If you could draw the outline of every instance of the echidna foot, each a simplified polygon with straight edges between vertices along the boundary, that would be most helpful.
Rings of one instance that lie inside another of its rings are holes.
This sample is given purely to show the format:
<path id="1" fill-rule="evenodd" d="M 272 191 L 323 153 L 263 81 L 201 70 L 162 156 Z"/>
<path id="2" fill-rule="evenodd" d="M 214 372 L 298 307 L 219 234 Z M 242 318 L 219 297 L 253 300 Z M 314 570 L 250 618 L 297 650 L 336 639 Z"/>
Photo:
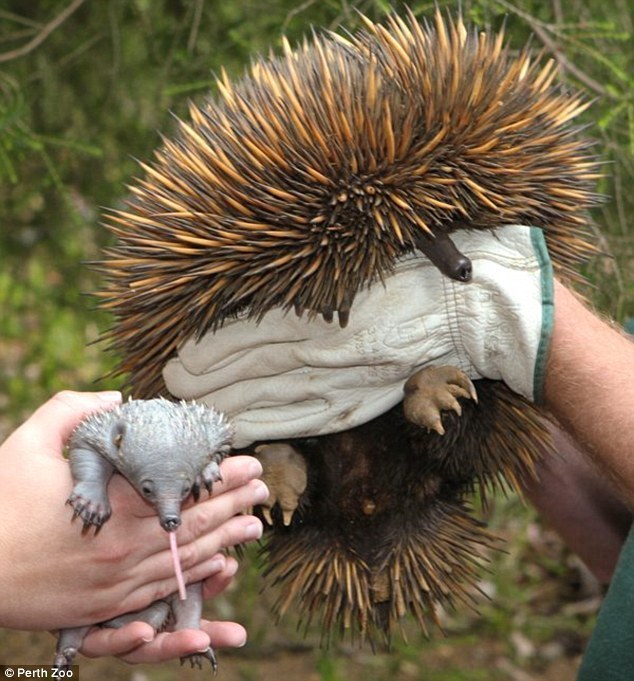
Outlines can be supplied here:
<path id="1" fill-rule="evenodd" d="M 216 674 L 218 670 L 218 663 L 214 651 L 210 645 L 205 651 L 204 651 L 179 658 L 182 666 L 188 660 L 192 668 L 202 669 L 203 661 L 205 659 L 209 661 L 212 667 L 214 674 Z"/>
<path id="2" fill-rule="evenodd" d="M 221 481 L 222 477 L 218 463 L 214 461 L 211 461 L 196 478 L 192 490 L 192 494 L 195 501 L 199 501 L 201 486 L 204 486 L 208 493 L 211 494 L 213 486 L 213 483 Z"/>
<path id="3" fill-rule="evenodd" d="M 263 470 L 262 478 L 269 490 L 268 500 L 261 505 L 262 513 L 267 523 L 273 526 L 273 519 L 271 513 L 274 506 L 278 505 L 281 511 L 283 524 L 289 526 L 307 484 L 307 468 L 306 463 L 302 455 L 290 445 L 283 443 L 269 443 L 256 447 L 256 455 L 262 464 Z"/>
<path id="4" fill-rule="evenodd" d="M 411 422 L 443 435 L 445 431 L 442 423 L 441 412 L 445 410 L 452 410 L 460 416 L 462 411 L 458 398 L 473 399 L 477 404 L 477 392 L 472 382 L 464 372 L 453 366 L 426 367 L 411 376 L 404 386 L 405 397 L 403 403 L 404 416 Z"/>
<path id="5" fill-rule="evenodd" d="M 97 532 L 101 527 L 109 518 L 111 514 L 111 507 L 103 485 L 86 481 L 83 481 L 76 484 L 66 503 L 70 505 L 73 509 L 73 519 L 80 517 L 84 526 L 83 531 L 87 531 L 91 526 L 95 526 Z"/>
<path id="6" fill-rule="evenodd" d="M 91 627 L 89 626 L 83 626 L 60 630 L 53 665 L 57 670 L 68 670 L 72 665 L 86 635 Z"/>
<path id="7" fill-rule="evenodd" d="M 57 652 L 56 652 L 52 666 L 59 671 L 64 671 L 70 669 L 77 654 L 78 650 L 77 648 L 65 648 Z"/>

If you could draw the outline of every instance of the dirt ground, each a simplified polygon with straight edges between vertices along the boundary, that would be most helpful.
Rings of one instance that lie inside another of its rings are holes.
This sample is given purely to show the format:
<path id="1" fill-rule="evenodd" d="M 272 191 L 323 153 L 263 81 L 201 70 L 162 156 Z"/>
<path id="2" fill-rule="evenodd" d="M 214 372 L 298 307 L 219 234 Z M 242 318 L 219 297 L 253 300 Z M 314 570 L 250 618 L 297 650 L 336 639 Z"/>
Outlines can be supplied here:
<path id="1" fill-rule="evenodd" d="M 353 681 L 383 680 L 426 681 L 574 681 L 580 655 L 564 656 L 556 646 L 555 659 L 540 662 L 534 670 L 514 661 L 508 655 L 507 642 L 487 637 L 474 636 L 471 642 L 431 644 L 422 644 L 406 656 L 341 647 L 328 653 L 303 642 L 270 643 L 263 645 L 248 645 L 239 651 L 220 651 L 218 681 L 320 681 L 327 679 Z M 171 679 L 191 680 L 209 678 L 211 671 L 205 667 L 202 671 L 181 667 L 177 662 L 167 663 L 159 667 L 143 666 L 133 667 L 116 660 L 90 660 L 79 658 L 79 678 L 83 681 L 167 681 Z M 3 632 L 0 638 L 2 649 L 0 660 L 5 664 L 50 664 L 55 641 L 49 633 Z"/>
<path id="2" fill-rule="evenodd" d="M 470 641 L 462 641 L 457 645 L 449 641 L 412 647 L 408 653 L 379 653 L 342 646 L 327 653 L 303 641 L 272 641 L 261 644 L 250 644 L 238 651 L 219 651 L 220 670 L 217 678 L 222 681 L 321 681 L 325 679 L 353 681 L 412 680 L 432 681 L 574 681 L 580 658 L 578 654 L 566 655 L 560 647 L 554 646 L 555 660 L 542 659 L 533 669 L 515 661 L 508 654 L 508 641 L 474 635 Z M 191 680 L 207 678 L 212 674 L 210 669 L 193 670 L 174 662 L 158 666 L 130 666 L 116 660 L 90 660 L 79 658 L 79 678 L 83 681 L 167 681 L 171 679 Z M 0 661 L 5 664 L 50 664 L 54 647 L 54 639 L 49 633 L 1 632 L 0 637 Z"/>

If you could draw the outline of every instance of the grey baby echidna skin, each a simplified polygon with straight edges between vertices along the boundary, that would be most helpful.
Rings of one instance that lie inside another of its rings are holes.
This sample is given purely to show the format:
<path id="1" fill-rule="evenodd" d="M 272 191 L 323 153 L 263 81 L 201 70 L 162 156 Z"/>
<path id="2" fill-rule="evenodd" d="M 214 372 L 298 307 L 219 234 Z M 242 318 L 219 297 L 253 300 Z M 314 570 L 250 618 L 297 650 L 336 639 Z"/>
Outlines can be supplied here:
<path id="1" fill-rule="evenodd" d="M 94 413 L 83 420 L 72 433 L 69 442 L 69 460 L 74 486 L 67 502 L 73 509 L 73 519 L 78 517 L 83 521 L 84 532 L 92 527 L 99 531 L 112 515 L 107 488 L 113 474 L 120 473 L 154 507 L 161 525 L 170 535 L 170 542 L 180 593 L 153 603 L 142 611 L 121 616 L 103 623 L 107 627 L 119 627 L 133 620 L 147 621 L 158 631 L 170 625 L 173 629 L 199 628 L 202 609 L 202 584 L 183 584 L 174 533 L 181 524 L 181 505 L 191 496 L 198 501 L 202 486 L 210 493 L 214 482 L 221 479 L 219 464 L 229 452 L 233 435 L 232 427 L 224 415 L 203 405 L 184 402 L 177 403 L 160 398 L 151 400 L 131 400 L 111 410 Z M 71 666 L 90 625 L 61 630 L 54 663 L 59 669 Z M 192 664 L 200 665 L 203 658 L 208 659 L 215 671 L 217 664 L 215 654 L 211 647 L 204 652 L 190 657 Z"/>

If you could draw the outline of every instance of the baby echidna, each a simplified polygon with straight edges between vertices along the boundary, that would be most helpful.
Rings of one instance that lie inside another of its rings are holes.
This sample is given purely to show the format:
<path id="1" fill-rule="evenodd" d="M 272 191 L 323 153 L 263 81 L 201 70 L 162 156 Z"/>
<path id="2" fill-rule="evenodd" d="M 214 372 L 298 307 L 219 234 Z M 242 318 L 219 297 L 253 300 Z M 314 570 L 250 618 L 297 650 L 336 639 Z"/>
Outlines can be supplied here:
<path id="1" fill-rule="evenodd" d="M 136 398 L 167 394 L 160 372 L 184 340 L 200 336 L 239 312 L 257 318 L 276 306 L 347 322 L 357 290 L 389 274 L 398 258 L 415 249 L 427 254 L 448 276 L 468 280 L 471 264 L 452 244 L 450 234 L 459 229 L 492 229 L 505 224 L 526 224 L 543 228 L 557 274 L 574 277 L 574 266 L 594 251 L 585 230 L 588 209 L 598 200 L 592 189 L 598 167 L 572 121 L 588 104 L 553 84 L 557 72 L 552 62 L 532 61 L 528 49 L 512 56 L 501 35 L 483 34 L 437 12 L 433 24 L 391 15 L 384 27 L 365 20 L 365 28 L 354 36 L 319 35 L 293 51 L 286 43 L 283 56 L 255 60 L 248 74 L 234 84 L 224 77 L 217 83 L 221 98 L 190 107 L 190 122 L 180 121 L 177 137 L 165 141 L 152 164 L 142 164 L 146 176 L 134 183 L 128 209 L 110 212 L 108 227 L 118 238 L 102 265 L 108 284 L 101 297 L 117 321 L 108 336 Z M 308 618 L 319 609 L 325 626 L 386 631 L 408 610 L 424 625 L 437 604 L 462 599 L 474 577 L 475 545 L 491 541 L 467 510 L 465 497 L 479 482 L 486 488 L 503 477 L 513 482 L 530 472 L 548 437 L 536 409 L 501 383 L 477 381 L 478 404 L 463 396 L 461 417 L 445 412 L 442 436 L 409 423 L 400 406 L 372 422 L 348 432 L 289 443 L 307 462 L 307 481 L 292 522 L 275 530 L 269 546 L 270 578 L 282 584 L 279 611 L 298 598 Z"/>

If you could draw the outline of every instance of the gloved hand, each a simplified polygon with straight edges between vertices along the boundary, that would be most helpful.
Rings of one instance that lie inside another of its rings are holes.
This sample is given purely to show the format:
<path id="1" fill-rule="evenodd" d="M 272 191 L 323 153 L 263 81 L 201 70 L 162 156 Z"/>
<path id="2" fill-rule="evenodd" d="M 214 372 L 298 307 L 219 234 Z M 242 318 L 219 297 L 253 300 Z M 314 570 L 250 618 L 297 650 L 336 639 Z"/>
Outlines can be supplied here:
<path id="1" fill-rule="evenodd" d="M 244 319 L 227 322 L 220 330 L 186 342 L 162 372 L 167 388 L 176 397 L 200 400 L 230 415 L 236 430 L 235 447 L 244 447 L 255 441 L 311 436 L 348 429 L 375 418 L 403 399 L 403 384 L 416 371 L 428 365 L 454 365 L 473 378 L 503 379 L 511 389 L 531 399 L 540 400 L 542 378 L 553 318 L 552 269 L 541 230 L 513 224 L 494 231 L 462 231 L 451 234 L 457 248 L 473 261 L 473 280 L 467 284 L 446 278 L 423 255 L 410 255 L 398 262 L 393 274 L 356 293 L 347 328 L 316 318 L 309 320 L 278 309 L 270 310 L 259 323 Z"/>

